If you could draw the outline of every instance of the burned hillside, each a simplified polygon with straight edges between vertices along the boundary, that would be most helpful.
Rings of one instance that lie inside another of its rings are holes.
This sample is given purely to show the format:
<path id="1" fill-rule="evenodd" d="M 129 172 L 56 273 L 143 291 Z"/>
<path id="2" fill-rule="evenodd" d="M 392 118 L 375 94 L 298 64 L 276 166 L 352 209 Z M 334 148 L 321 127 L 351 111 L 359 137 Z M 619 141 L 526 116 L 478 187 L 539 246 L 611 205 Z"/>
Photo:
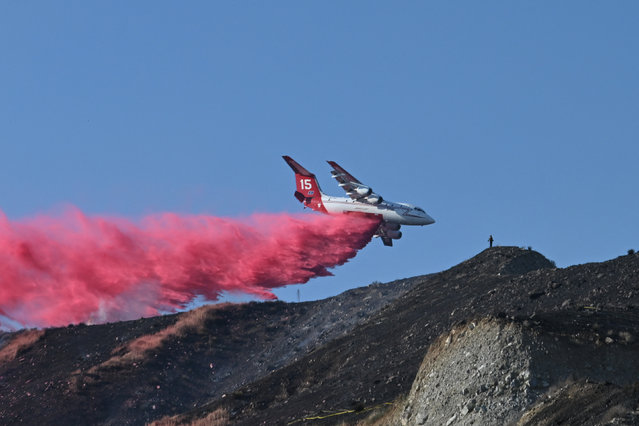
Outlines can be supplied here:
<path id="1" fill-rule="evenodd" d="M 399 410 L 401 398 L 408 395 L 429 348 L 456 327 L 504 321 L 539 331 L 540 335 L 576 336 L 594 347 L 611 347 L 606 338 L 634 352 L 634 334 L 626 328 L 634 327 L 639 299 L 639 255 L 626 255 L 606 262 L 586 264 L 560 269 L 535 251 L 511 247 L 494 247 L 444 272 L 354 290 L 328 300 L 295 304 L 274 302 L 206 307 L 196 312 L 111 324 L 48 329 L 31 344 L 18 350 L 14 359 L 0 363 L 0 422 L 57 423 L 140 424 L 169 417 L 171 422 L 189 422 L 219 413 L 232 424 L 330 423 L 364 421 L 371 408 Z M 609 380 L 576 374 L 574 379 Z M 572 324 L 584 324 L 583 332 L 577 334 Z M 4 346 L 11 343 L 13 336 L 4 336 Z M 607 323 L 614 325 L 613 335 L 608 335 Z M 604 318 L 593 322 L 591 314 Z"/>
<path id="2" fill-rule="evenodd" d="M 337 296 L 320 301 L 291 304 L 280 302 L 210 305 L 189 312 L 131 321 L 89 326 L 82 324 L 60 328 L 4 333 L 0 337 L 0 423 L 143 424 L 164 415 L 179 413 L 229 392 L 277 369 L 337 336 L 347 333 L 356 325 L 409 289 L 415 281 L 410 279 L 387 284 L 376 284 L 351 290 Z"/>
<path id="3" fill-rule="evenodd" d="M 280 422 L 285 423 L 347 411 L 358 411 L 362 408 L 392 402 L 400 396 L 408 393 L 423 357 L 432 341 L 455 325 L 469 318 L 492 316 L 500 318 L 531 317 L 545 313 L 551 314 L 582 309 L 610 309 L 614 311 L 633 310 L 639 300 L 638 292 L 639 260 L 636 255 L 620 257 L 611 261 L 558 269 L 537 252 L 511 247 L 497 247 L 483 252 L 473 258 L 439 274 L 422 277 L 414 288 L 347 335 L 330 342 L 307 356 L 251 385 L 240 389 L 225 399 L 216 401 L 185 416 L 184 420 L 200 417 L 211 409 L 226 408 L 234 422 L 241 424 Z M 336 417 L 329 417 L 322 422 L 337 422 Z M 347 416 L 340 416 L 340 421 L 347 420 Z"/>

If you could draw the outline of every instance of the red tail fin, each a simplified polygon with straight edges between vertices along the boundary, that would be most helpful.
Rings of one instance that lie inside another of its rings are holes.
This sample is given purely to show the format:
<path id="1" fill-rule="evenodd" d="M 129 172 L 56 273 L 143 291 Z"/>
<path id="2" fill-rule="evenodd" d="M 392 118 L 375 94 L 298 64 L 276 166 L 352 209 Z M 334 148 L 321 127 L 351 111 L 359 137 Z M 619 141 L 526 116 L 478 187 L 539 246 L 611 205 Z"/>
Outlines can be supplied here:
<path id="1" fill-rule="evenodd" d="M 296 187 L 295 197 L 306 206 L 314 210 L 326 213 L 326 210 L 323 205 L 321 197 L 322 193 L 318 182 L 314 174 L 311 173 L 299 164 L 289 156 L 283 156 L 283 158 L 295 173 Z"/>

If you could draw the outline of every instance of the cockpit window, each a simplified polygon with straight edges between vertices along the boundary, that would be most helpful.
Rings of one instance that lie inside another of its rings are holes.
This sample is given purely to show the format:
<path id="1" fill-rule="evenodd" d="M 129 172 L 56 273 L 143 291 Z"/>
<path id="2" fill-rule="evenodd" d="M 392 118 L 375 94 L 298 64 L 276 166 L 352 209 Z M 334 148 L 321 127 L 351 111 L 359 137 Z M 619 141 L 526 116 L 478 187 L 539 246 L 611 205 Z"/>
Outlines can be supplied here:
<path id="1" fill-rule="evenodd" d="M 419 207 L 415 207 L 416 210 L 421 212 L 424 213 L 426 212 L 421 208 Z"/>

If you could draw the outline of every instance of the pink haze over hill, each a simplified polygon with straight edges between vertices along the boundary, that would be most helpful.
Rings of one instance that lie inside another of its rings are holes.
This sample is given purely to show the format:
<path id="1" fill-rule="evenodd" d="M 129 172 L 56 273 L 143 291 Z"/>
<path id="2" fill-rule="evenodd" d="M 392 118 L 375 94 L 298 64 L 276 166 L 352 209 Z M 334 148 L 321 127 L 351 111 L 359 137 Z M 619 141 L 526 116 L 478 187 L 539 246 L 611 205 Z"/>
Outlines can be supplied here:
<path id="1" fill-rule="evenodd" d="M 273 288 L 305 282 L 314 277 L 330 275 L 328 269 L 345 263 L 369 242 L 378 225 L 377 220 L 358 217 L 291 214 L 255 214 L 244 219 L 223 218 L 204 215 L 182 215 L 167 213 L 148 216 L 137 222 L 119 218 L 86 215 L 73 207 L 61 214 L 11 221 L 0 211 L 0 315 L 24 325 L 54 326 L 80 322 L 101 322 L 135 318 L 180 309 L 200 294 L 209 300 L 217 300 L 222 291 L 247 293 L 265 299 L 274 299 Z"/>

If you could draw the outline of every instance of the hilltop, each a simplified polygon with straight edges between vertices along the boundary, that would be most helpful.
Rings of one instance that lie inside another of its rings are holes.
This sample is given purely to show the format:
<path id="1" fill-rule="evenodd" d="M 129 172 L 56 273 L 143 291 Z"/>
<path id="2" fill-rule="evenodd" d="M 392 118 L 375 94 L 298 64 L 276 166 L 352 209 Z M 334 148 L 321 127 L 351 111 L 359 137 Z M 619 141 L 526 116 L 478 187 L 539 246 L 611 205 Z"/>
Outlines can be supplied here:
<path id="1" fill-rule="evenodd" d="M 636 408 L 631 402 L 636 393 L 638 353 L 635 332 L 639 327 L 639 255 L 621 256 L 613 260 L 560 269 L 538 252 L 514 247 L 495 247 L 443 272 L 359 288 L 322 301 L 299 303 L 272 302 L 210 306 L 186 313 L 103 325 L 69 327 L 0 335 L 0 422 L 5 423 L 66 423 L 141 424 L 162 419 L 165 424 L 206 420 L 213 424 L 329 424 L 347 422 L 414 424 L 419 423 L 500 424 L 505 421 L 552 422 L 551 414 L 561 412 L 567 422 L 581 411 L 573 401 L 591 401 L 592 414 L 631 422 Z M 488 359 L 496 359 L 503 348 L 514 351 L 502 364 L 486 365 L 473 374 Z M 597 398 L 602 392 L 614 395 L 616 411 L 611 411 L 606 399 Z M 575 344 L 583 355 L 578 362 L 567 362 L 574 353 Z M 542 344 L 550 348 L 545 352 L 530 349 Z M 442 407 L 431 413 L 424 407 Z M 624 364 L 628 374 L 620 373 Z"/>

